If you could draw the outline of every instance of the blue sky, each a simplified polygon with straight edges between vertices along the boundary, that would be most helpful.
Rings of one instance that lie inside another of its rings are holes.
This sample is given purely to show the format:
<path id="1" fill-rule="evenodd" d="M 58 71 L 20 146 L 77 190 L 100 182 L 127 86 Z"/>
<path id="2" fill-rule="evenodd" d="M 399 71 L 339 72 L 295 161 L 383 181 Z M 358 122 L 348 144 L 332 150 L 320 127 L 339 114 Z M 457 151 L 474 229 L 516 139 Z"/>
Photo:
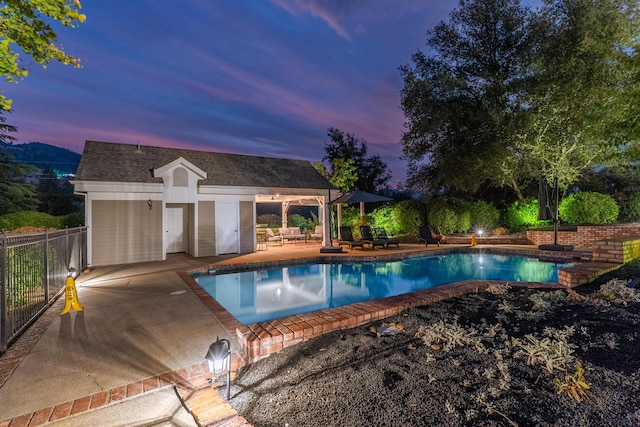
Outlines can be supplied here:
<path id="1" fill-rule="evenodd" d="M 83 1 L 87 21 L 74 30 L 56 26 L 63 49 L 81 59 L 81 69 L 51 63 L 46 69 L 32 64 L 28 78 L 16 85 L 3 83 L 1 89 L 13 102 L 13 112 L 5 115 L 8 123 L 18 127 L 17 143 L 39 141 L 81 152 L 85 140 L 93 140 L 300 159 L 316 161 L 323 157 L 328 127 L 335 127 L 366 141 L 370 155 L 380 155 L 393 172 L 393 185 L 405 179 L 405 164 L 401 159 L 400 140 L 404 119 L 400 106 L 401 78 L 397 67 L 409 63 L 414 52 L 425 49 L 426 31 L 447 17 L 458 1 L 448 0 L 180 0 L 129 0 Z"/>

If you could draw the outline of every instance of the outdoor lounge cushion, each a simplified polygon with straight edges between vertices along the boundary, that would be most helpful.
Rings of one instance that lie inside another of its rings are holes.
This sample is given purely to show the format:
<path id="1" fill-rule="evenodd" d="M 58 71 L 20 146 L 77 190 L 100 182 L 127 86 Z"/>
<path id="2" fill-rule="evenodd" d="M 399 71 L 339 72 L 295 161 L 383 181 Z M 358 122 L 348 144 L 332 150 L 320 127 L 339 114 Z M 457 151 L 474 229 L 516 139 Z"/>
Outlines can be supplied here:
<path id="1" fill-rule="evenodd" d="M 381 239 L 374 238 L 371 231 L 371 227 L 369 226 L 360 226 L 360 232 L 363 240 L 366 240 L 372 242 L 372 248 L 375 248 L 375 246 L 379 246 L 383 248 L 387 247 L 386 246 L 386 241 L 385 241 Z"/>
<path id="2" fill-rule="evenodd" d="M 314 233 L 311 234 L 310 237 L 312 239 L 322 240 L 323 236 L 323 226 L 319 225 L 315 227 L 315 229 Z"/>
<path id="3" fill-rule="evenodd" d="M 420 226 L 419 229 L 419 237 L 418 235 L 419 242 L 425 242 L 425 246 L 428 246 L 429 243 L 434 243 L 438 245 L 439 246 L 441 241 L 435 238 L 434 238 L 429 227 L 425 226 Z"/>
<path id="4" fill-rule="evenodd" d="M 371 241 L 363 240 L 354 240 L 351 227 L 347 226 L 341 226 L 340 229 L 341 240 L 338 242 L 340 246 L 345 245 L 349 246 L 351 250 L 355 247 L 359 247 L 363 249 L 365 244 L 371 245 L 372 250 L 373 249 L 373 245 Z"/>
<path id="5" fill-rule="evenodd" d="M 283 243 L 283 239 L 282 235 L 275 235 L 273 231 L 269 228 L 266 228 L 267 240 L 269 242 L 278 242 L 282 244 Z"/>
<path id="6" fill-rule="evenodd" d="M 387 235 L 386 231 L 382 228 L 376 228 L 374 229 L 375 237 L 378 239 L 386 242 L 386 246 L 393 245 L 397 245 L 395 246 L 399 247 L 399 240 L 396 238 L 392 238 Z"/>
<path id="7" fill-rule="evenodd" d="M 305 235 L 300 231 L 300 227 L 288 227 L 284 228 L 279 228 L 279 231 L 283 238 L 289 240 L 301 240 L 305 239 Z"/>

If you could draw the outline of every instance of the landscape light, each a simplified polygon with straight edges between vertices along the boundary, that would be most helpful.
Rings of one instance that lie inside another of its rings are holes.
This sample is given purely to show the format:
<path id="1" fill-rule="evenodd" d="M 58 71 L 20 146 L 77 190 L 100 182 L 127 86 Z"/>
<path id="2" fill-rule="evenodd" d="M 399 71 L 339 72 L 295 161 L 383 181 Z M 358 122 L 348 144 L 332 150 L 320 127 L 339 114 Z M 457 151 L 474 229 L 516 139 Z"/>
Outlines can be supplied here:
<path id="1" fill-rule="evenodd" d="M 208 363 L 209 372 L 215 375 L 222 374 L 226 368 L 227 373 L 226 378 L 226 399 L 229 400 L 230 392 L 230 355 L 231 357 L 230 342 L 226 339 L 220 339 L 217 337 L 215 342 L 211 344 L 205 357 Z"/>

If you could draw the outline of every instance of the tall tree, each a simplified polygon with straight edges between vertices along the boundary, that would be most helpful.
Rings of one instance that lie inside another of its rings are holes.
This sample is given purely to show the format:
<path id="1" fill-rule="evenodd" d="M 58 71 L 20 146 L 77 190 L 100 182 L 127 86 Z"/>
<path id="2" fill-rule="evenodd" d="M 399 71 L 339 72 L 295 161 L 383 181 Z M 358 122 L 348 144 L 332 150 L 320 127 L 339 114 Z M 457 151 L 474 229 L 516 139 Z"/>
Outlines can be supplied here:
<path id="1" fill-rule="evenodd" d="M 460 0 L 459 7 L 450 14 L 449 22 L 442 22 L 429 32 L 427 41 L 428 55 L 420 51 L 412 56 L 413 64 L 399 67 L 405 84 L 401 92 L 401 104 L 406 117 L 405 130 L 402 137 L 403 153 L 408 163 L 408 184 L 414 188 L 433 189 L 445 188 L 466 191 L 475 191 L 482 181 L 489 180 L 510 186 L 519 194 L 518 180 L 521 160 L 512 149 L 524 115 L 523 88 L 528 76 L 532 41 L 527 30 L 531 11 L 521 5 L 519 0 Z"/>
<path id="2" fill-rule="evenodd" d="M 50 25 L 54 20 L 65 26 L 72 27 L 85 21 L 85 15 L 80 13 L 81 5 L 79 0 L 41 0 L 35 1 L 13 0 L 3 0 L 0 6 L 0 74 L 4 76 L 8 82 L 17 82 L 28 75 L 28 70 L 21 58 L 21 54 L 28 55 L 36 62 L 44 66 L 52 60 L 56 60 L 64 64 L 70 64 L 76 67 L 80 66 L 79 60 L 68 54 L 61 47 L 56 45 L 57 35 Z M 11 101 L 0 92 L 0 108 L 6 110 L 11 109 Z"/>
<path id="3" fill-rule="evenodd" d="M 37 210 L 38 202 L 35 186 L 23 183 L 22 179 L 32 168 L 14 163 L 10 155 L 0 149 L 0 215 L 27 210 Z M 5 123 L 6 119 L 2 115 L 0 109 L 0 144 L 8 144 L 16 139 L 10 134 L 17 132 L 16 127 Z"/>
<path id="4" fill-rule="evenodd" d="M 335 128 L 329 128 L 328 132 L 331 142 L 325 144 L 325 148 L 326 156 L 322 159 L 329 162 L 330 168 L 329 177 L 333 176 L 337 171 L 343 171 L 338 175 L 342 175 L 349 170 L 344 168 L 349 165 L 354 168 L 357 178 L 351 185 L 343 186 L 343 191 L 350 191 L 354 189 L 371 192 L 386 187 L 391 177 L 390 173 L 387 166 L 379 156 L 367 156 L 367 149 L 366 142 L 357 138 L 352 134 L 347 133 Z"/>
<path id="5" fill-rule="evenodd" d="M 634 73 L 630 57 L 637 54 L 633 46 L 640 37 L 637 0 L 545 0 L 536 27 L 541 36 L 533 68 L 535 78 L 529 90 L 529 104 L 532 112 L 530 126 L 522 133 L 519 148 L 528 158 L 527 164 L 534 173 L 558 180 L 559 188 L 565 189 L 579 178 L 580 174 L 594 164 L 609 164 L 628 156 L 622 148 L 633 135 L 627 131 L 617 132 L 627 126 L 612 127 L 614 121 L 627 122 L 631 119 L 612 107 L 628 97 L 629 76 Z M 635 141 L 638 136 L 636 127 Z"/>

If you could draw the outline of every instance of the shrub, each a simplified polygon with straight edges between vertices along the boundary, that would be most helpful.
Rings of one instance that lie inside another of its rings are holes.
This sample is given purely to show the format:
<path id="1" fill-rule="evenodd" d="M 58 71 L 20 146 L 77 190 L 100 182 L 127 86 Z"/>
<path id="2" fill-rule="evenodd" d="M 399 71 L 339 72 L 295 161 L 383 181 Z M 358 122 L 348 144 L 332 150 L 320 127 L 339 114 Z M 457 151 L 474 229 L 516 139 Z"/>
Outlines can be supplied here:
<path id="1" fill-rule="evenodd" d="M 69 228 L 78 227 L 84 225 L 85 218 L 84 213 L 76 212 L 77 213 L 72 213 L 61 217 L 61 224 L 63 228 Z"/>
<path id="2" fill-rule="evenodd" d="M 307 219 L 303 216 L 299 214 L 293 214 L 288 217 L 287 227 L 300 227 L 301 231 L 307 230 L 306 229 L 308 224 Z"/>
<path id="3" fill-rule="evenodd" d="M 495 228 L 499 224 L 500 216 L 500 212 L 492 205 L 483 201 L 477 201 L 469 204 L 471 217 L 471 223 L 474 228 L 491 229 Z"/>
<path id="4" fill-rule="evenodd" d="M 394 210 L 397 229 L 392 231 L 396 234 L 417 234 L 419 226 L 425 224 L 427 220 L 426 210 L 424 204 L 416 200 L 411 199 L 409 200 L 404 200 L 396 204 Z"/>
<path id="5" fill-rule="evenodd" d="M 377 227 L 384 228 L 388 233 L 396 234 L 399 227 L 397 221 L 397 206 L 386 204 L 377 208 L 371 213 L 371 217 L 374 225 Z"/>
<path id="6" fill-rule="evenodd" d="M 282 223 L 282 220 L 280 216 L 275 214 L 263 214 L 257 216 L 256 221 L 259 224 L 265 224 L 270 228 L 274 228 L 281 227 Z"/>
<path id="7" fill-rule="evenodd" d="M 54 229 L 59 229 L 63 228 L 62 221 L 62 217 L 56 217 L 45 213 L 34 211 L 23 211 L 4 215 L 0 217 L 0 229 L 11 231 L 24 227 L 30 227 L 39 228 L 44 227 Z"/>
<path id="8" fill-rule="evenodd" d="M 508 228 L 518 230 L 528 226 L 540 226 L 549 224 L 549 221 L 538 220 L 538 201 L 534 198 L 528 198 L 524 200 L 519 200 L 514 202 L 508 206 L 504 214 L 504 223 Z"/>
<path id="9" fill-rule="evenodd" d="M 640 221 L 640 192 L 634 193 L 620 201 L 620 217 L 626 221 L 631 222 L 636 222 Z"/>
<path id="10" fill-rule="evenodd" d="M 442 197 L 433 201 L 429 208 L 428 219 L 428 223 L 431 228 L 437 230 L 441 233 L 446 234 L 450 234 L 456 232 L 467 232 L 471 227 L 471 216 L 469 204 L 463 200 L 451 197 Z"/>
<path id="11" fill-rule="evenodd" d="M 593 192 L 580 192 L 570 195 L 562 200 L 559 206 L 559 213 L 562 220 L 571 224 L 602 224 L 613 223 L 618 219 L 619 210 L 618 206 L 614 199 L 610 196 L 605 194 Z"/>

